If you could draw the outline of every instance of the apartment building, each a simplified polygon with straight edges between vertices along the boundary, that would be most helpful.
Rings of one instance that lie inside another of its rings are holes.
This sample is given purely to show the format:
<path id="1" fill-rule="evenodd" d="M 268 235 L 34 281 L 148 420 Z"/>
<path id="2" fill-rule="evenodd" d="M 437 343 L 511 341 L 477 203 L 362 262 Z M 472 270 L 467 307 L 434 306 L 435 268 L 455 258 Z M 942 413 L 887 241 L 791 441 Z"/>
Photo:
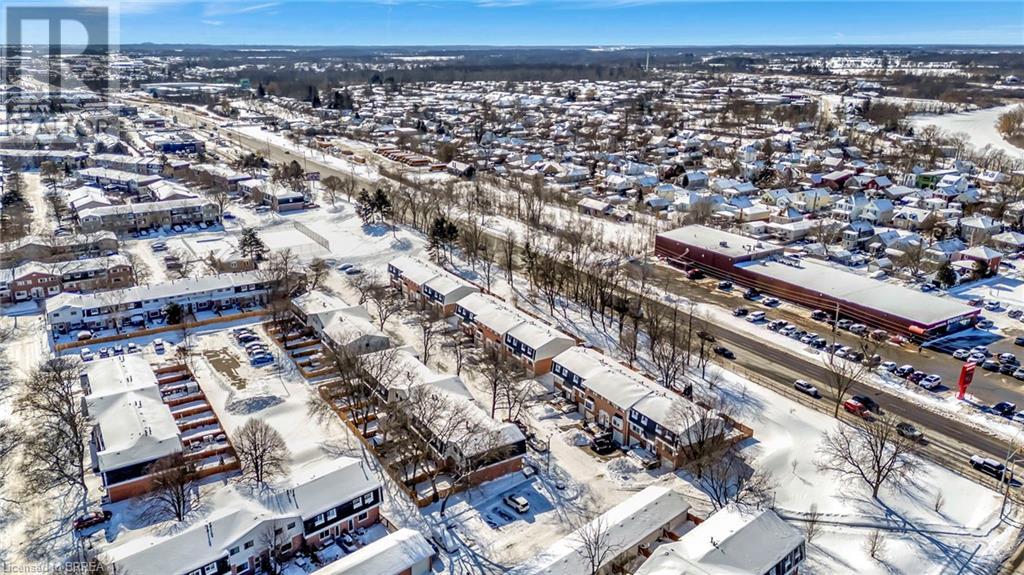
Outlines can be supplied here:
<path id="1" fill-rule="evenodd" d="M 475 343 L 487 350 L 496 350 L 520 362 L 528 372 L 534 375 L 550 372 L 553 357 L 577 344 L 573 338 L 550 327 L 493 296 L 479 293 L 473 293 L 459 300 L 454 311 L 463 330 L 474 338 Z"/>
<path id="2" fill-rule="evenodd" d="M 289 479 L 256 492 L 244 493 L 233 485 L 225 486 L 205 503 L 212 511 L 185 528 L 144 535 L 113 546 L 100 553 L 98 559 L 113 572 L 141 575 L 239 575 L 269 571 L 272 559 L 285 560 L 306 548 L 319 549 L 348 531 L 372 526 L 379 521 L 381 486 L 360 460 L 348 457 L 318 460 L 294 471 Z"/>
<path id="3" fill-rule="evenodd" d="M 31 300 L 41 300 L 58 294 L 65 291 L 80 292 L 129 287 L 134 283 L 133 269 L 126 256 L 118 254 L 110 256 L 46 264 L 34 261 L 11 269 L 0 269 L 0 301 L 14 303 Z"/>
<path id="4" fill-rule="evenodd" d="M 116 326 L 133 325 L 143 326 L 148 322 L 160 320 L 168 303 L 175 302 L 182 306 L 186 313 L 227 310 L 265 303 L 268 285 L 256 271 L 177 280 L 87 295 L 62 293 L 46 301 L 45 315 L 52 334 L 63 334 L 78 329 L 108 329 Z"/>
<path id="5" fill-rule="evenodd" d="M 391 284 L 402 291 L 408 299 L 422 306 L 431 308 L 444 318 L 453 314 L 457 302 L 468 295 L 479 291 L 479 288 L 432 263 L 415 257 L 405 256 L 391 261 L 388 265 L 388 272 Z"/>
<path id="6" fill-rule="evenodd" d="M 706 441 L 715 436 L 705 409 L 595 350 L 581 347 L 573 347 L 556 356 L 552 362 L 555 389 L 566 399 L 576 404 L 581 414 L 611 433 L 613 442 L 625 447 L 639 447 L 656 456 L 666 465 L 676 468 L 686 463 L 686 446 L 693 442 Z M 726 421 L 711 420 L 721 433 L 727 433 Z"/>
<path id="7" fill-rule="evenodd" d="M 196 225 L 201 223 L 213 225 L 219 222 L 220 210 L 216 204 L 200 198 L 152 202 L 133 203 L 81 210 L 77 215 L 82 232 L 89 233 L 104 230 L 117 232 L 132 231 L 177 225 Z"/>

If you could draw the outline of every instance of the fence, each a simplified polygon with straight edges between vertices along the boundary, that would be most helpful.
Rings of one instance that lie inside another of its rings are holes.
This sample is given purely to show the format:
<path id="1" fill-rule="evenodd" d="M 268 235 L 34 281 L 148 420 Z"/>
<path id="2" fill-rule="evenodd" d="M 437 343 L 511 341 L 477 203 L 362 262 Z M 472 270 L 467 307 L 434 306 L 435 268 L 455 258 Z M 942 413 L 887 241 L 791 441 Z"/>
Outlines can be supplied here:
<path id="1" fill-rule="evenodd" d="M 216 317 L 203 320 L 163 326 L 139 330 L 85 340 L 77 340 L 54 345 L 56 352 L 74 348 L 106 343 L 132 338 L 179 330 L 186 330 L 213 324 L 227 322 L 254 317 L 265 316 L 266 310 L 253 311 Z"/>

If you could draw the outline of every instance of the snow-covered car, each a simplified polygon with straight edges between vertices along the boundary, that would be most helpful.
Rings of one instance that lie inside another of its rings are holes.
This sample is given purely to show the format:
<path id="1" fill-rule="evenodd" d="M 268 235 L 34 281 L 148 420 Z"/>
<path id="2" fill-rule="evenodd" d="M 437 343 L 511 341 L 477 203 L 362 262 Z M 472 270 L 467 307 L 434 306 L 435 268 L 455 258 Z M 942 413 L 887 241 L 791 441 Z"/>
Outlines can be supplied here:
<path id="1" fill-rule="evenodd" d="M 94 355 L 90 348 L 86 347 L 80 350 L 80 356 L 83 362 L 93 361 Z"/>
<path id="2" fill-rule="evenodd" d="M 126 350 L 128 354 L 140 352 L 140 350 L 139 346 L 135 343 L 133 342 L 129 342 L 126 346 Z"/>
<path id="3" fill-rule="evenodd" d="M 73 523 L 73 530 L 78 531 L 83 530 L 109 521 L 112 515 L 111 511 L 107 510 L 100 511 L 93 511 L 85 514 L 75 519 Z"/>
<path id="4" fill-rule="evenodd" d="M 782 335 L 788 336 L 797 330 L 797 327 L 792 325 L 788 325 L 779 329 L 779 333 Z"/>
<path id="5" fill-rule="evenodd" d="M 1000 309 L 1000 302 L 992 300 L 994 301 L 988 301 L 984 304 L 984 308 L 989 311 L 996 311 Z"/>
<path id="6" fill-rule="evenodd" d="M 976 322 L 975 327 L 979 329 L 989 329 L 994 326 L 994 322 L 991 320 L 986 318 L 982 318 Z"/>
<path id="7" fill-rule="evenodd" d="M 158 338 L 153 341 L 154 351 L 160 354 L 164 353 L 165 349 L 164 339 Z"/>

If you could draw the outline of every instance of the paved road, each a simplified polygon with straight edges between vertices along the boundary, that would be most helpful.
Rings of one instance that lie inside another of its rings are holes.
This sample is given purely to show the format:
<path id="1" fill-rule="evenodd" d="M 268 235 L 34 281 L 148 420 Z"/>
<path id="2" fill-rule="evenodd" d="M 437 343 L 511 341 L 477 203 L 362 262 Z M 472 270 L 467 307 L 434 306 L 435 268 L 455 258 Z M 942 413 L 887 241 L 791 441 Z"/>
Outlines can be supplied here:
<path id="1" fill-rule="evenodd" d="M 900 418 L 912 422 L 936 442 L 955 453 L 957 460 L 964 461 L 971 453 L 982 452 L 1001 459 L 1005 457 L 1005 442 L 950 418 L 923 409 L 893 394 L 858 384 L 854 389 L 859 393 L 865 393 L 875 398 L 886 411 Z M 713 333 L 738 353 L 735 364 L 768 380 L 759 382 L 789 389 L 793 381 L 798 378 L 818 382 L 825 381 L 828 376 L 826 368 L 803 357 L 766 344 L 764 340 L 718 326 L 713 328 Z M 321 172 L 321 176 L 353 177 L 317 160 L 315 155 L 299 156 L 265 140 L 226 128 L 220 128 L 221 132 L 231 132 L 231 139 L 252 150 L 261 152 L 269 160 L 276 162 L 303 160 Z M 730 309 L 735 303 L 731 296 L 717 290 L 696 286 L 673 270 L 659 268 L 665 288 L 669 291 L 704 302 L 719 304 Z M 201 122 L 210 127 L 211 120 L 177 108 L 160 106 L 183 123 L 191 125 Z M 799 317 L 795 312 L 781 311 L 795 322 L 807 322 L 813 330 L 811 319 Z M 822 400 L 822 409 L 831 413 L 826 400 Z M 819 331 L 823 324 L 816 324 Z"/>

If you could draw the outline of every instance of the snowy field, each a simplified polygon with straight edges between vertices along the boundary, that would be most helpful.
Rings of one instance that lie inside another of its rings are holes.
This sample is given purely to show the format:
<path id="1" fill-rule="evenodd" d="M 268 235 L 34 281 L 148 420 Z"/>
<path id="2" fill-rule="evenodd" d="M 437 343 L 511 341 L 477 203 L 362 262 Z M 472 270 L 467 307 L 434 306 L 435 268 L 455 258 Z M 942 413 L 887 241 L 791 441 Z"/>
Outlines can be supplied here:
<path id="1" fill-rule="evenodd" d="M 964 113 L 937 115 L 927 115 L 913 116 L 911 120 L 915 126 L 933 125 L 950 134 L 966 133 L 970 142 L 978 151 L 988 146 L 995 150 L 1002 150 L 1013 159 L 1020 160 L 1024 159 L 1024 150 L 1011 144 L 1004 139 L 996 127 L 999 116 L 1017 105 L 1009 105 L 1000 107 L 983 109 Z"/>

